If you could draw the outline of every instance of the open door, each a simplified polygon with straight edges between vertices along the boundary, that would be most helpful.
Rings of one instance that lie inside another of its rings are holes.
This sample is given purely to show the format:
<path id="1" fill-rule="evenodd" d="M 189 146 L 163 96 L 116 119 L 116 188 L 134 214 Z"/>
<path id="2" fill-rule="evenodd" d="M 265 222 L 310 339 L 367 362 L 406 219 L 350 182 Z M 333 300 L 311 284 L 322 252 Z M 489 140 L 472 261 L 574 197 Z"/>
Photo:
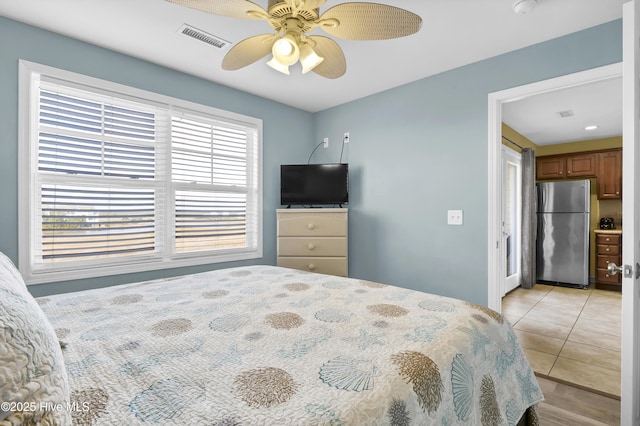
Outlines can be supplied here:
<path id="1" fill-rule="evenodd" d="M 623 4 L 623 210 L 622 259 L 623 263 L 622 294 L 622 353 L 621 376 L 621 425 L 640 425 L 640 284 L 637 278 L 640 274 L 640 81 L 640 0 L 633 0 Z"/>

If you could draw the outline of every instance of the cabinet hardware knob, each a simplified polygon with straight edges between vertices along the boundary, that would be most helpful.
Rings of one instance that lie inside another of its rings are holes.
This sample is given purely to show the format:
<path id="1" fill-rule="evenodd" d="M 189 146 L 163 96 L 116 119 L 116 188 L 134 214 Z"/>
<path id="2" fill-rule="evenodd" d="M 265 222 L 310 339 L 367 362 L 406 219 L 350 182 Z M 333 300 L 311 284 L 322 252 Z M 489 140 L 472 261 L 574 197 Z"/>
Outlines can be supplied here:
<path id="1" fill-rule="evenodd" d="M 308 225 L 308 229 L 311 230 L 312 230 L 316 227 L 315 226 L 313 223 L 309 223 Z"/>
<path id="2" fill-rule="evenodd" d="M 310 270 L 314 270 L 315 269 L 315 265 L 311 263 L 311 264 L 308 265 L 308 269 Z"/>
<path id="3" fill-rule="evenodd" d="M 611 250 L 608 248 L 606 248 L 607 253 L 609 251 Z"/>
<path id="4" fill-rule="evenodd" d="M 607 237 L 606 240 L 608 243 L 610 240 L 610 238 Z"/>
<path id="5" fill-rule="evenodd" d="M 313 250 L 315 249 L 315 245 L 313 243 L 309 243 L 307 247 L 308 247 L 309 250 Z"/>
<path id="6" fill-rule="evenodd" d="M 618 191 L 617 190 L 616 195 L 619 195 L 621 193 Z"/>

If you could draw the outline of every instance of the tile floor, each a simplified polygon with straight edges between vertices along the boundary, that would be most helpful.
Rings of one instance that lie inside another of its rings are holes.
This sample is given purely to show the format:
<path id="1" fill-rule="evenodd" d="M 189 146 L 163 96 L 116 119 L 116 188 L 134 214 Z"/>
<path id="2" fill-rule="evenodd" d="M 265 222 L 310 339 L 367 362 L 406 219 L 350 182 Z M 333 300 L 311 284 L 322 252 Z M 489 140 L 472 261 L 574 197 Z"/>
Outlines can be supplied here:
<path id="1" fill-rule="evenodd" d="M 616 398 L 620 398 L 621 332 L 621 293 L 596 289 L 591 286 L 586 290 L 538 284 L 530 290 L 518 288 L 507 294 L 502 300 L 502 312 L 512 325 L 536 374 L 566 383 L 572 384 Z"/>

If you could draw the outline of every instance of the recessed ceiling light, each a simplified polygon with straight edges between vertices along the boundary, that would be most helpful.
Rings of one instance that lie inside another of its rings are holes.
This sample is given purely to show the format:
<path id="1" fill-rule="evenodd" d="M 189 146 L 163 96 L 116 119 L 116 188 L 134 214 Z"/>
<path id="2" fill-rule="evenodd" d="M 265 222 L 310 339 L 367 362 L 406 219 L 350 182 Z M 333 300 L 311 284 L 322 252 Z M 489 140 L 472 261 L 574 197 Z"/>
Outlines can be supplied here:
<path id="1" fill-rule="evenodd" d="M 592 131 L 598 129 L 599 126 L 595 125 L 590 125 L 585 127 L 585 130 L 590 131 Z"/>

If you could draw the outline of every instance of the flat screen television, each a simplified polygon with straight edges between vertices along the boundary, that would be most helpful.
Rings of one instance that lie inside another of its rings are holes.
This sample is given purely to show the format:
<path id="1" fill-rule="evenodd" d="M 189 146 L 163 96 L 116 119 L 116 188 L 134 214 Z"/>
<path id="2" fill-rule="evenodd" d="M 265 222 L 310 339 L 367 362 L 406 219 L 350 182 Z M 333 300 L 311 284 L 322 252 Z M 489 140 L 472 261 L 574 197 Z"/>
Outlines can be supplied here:
<path id="1" fill-rule="evenodd" d="M 332 164 L 281 165 L 281 205 L 320 205 L 335 204 L 340 205 L 348 203 L 348 164 L 342 163 L 334 163 Z"/>

